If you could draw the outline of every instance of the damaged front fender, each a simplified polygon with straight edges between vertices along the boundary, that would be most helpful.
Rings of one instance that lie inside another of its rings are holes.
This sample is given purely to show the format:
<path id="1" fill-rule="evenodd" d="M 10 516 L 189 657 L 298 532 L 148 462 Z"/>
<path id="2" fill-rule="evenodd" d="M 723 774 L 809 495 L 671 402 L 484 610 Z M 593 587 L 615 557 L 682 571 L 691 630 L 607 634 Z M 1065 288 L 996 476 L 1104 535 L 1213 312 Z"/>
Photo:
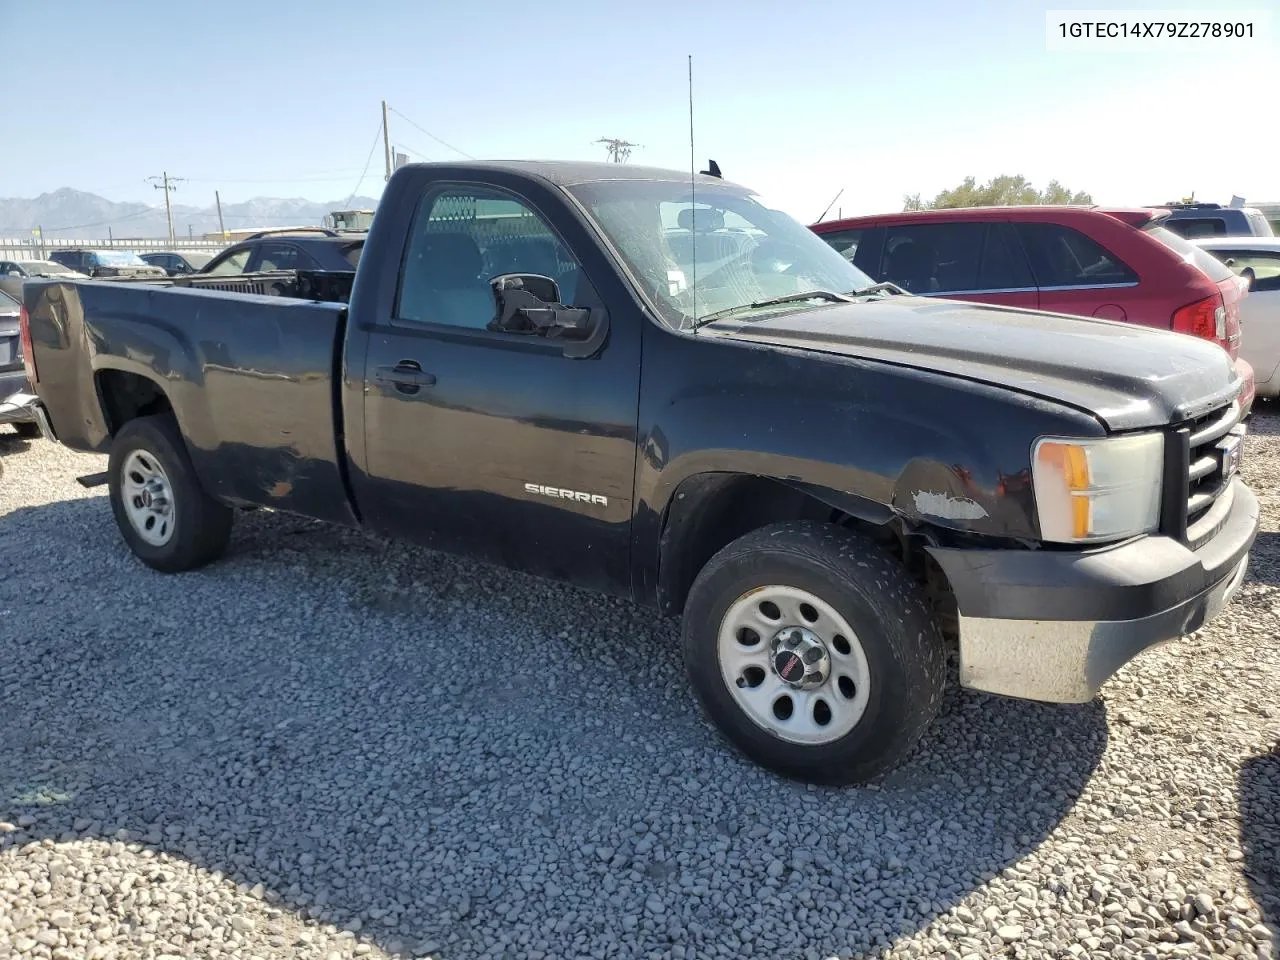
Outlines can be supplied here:
<path id="1" fill-rule="evenodd" d="M 896 513 L 912 522 L 973 534 L 1019 539 L 1035 539 L 1038 535 L 1029 467 L 1011 475 L 985 463 L 949 464 L 918 457 L 908 463 L 895 484 L 892 506 Z"/>

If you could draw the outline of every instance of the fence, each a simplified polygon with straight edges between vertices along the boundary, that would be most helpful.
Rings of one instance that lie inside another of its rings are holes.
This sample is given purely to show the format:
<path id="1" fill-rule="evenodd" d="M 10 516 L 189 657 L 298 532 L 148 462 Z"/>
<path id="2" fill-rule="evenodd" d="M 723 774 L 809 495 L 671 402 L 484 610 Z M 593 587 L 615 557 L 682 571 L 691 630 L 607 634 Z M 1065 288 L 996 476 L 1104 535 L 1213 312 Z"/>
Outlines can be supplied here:
<path id="1" fill-rule="evenodd" d="M 125 238 L 103 239 L 32 238 L 0 237 L 0 259 L 22 260 L 45 259 L 48 251 L 70 248 L 93 249 L 118 249 L 136 252 L 159 251 L 197 252 L 216 253 L 225 248 L 231 242 L 217 239 L 208 240 L 177 237 L 172 245 L 164 238 L 129 239 Z"/>

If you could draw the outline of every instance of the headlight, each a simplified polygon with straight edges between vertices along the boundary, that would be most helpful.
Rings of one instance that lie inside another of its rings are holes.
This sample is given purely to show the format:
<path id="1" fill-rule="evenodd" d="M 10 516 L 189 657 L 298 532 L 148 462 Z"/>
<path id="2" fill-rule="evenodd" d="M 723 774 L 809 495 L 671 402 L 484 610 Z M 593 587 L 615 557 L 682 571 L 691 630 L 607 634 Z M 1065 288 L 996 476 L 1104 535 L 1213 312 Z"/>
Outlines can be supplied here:
<path id="1" fill-rule="evenodd" d="M 1164 435 L 1150 433 L 1095 439 L 1043 437 L 1035 443 L 1032 453 L 1032 475 L 1041 533 L 1046 541 L 1075 543 L 1115 540 L 1156 530 L 1159 522 L 1164 454 Z"/>

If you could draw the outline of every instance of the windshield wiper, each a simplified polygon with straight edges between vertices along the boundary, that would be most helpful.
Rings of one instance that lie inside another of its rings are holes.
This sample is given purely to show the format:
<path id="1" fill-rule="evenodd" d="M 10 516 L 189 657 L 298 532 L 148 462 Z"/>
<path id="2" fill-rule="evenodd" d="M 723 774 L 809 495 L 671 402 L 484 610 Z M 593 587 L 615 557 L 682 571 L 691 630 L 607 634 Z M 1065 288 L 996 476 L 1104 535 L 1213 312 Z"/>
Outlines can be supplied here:
<path id="1" fill-rule="evenodd" d="M 801 293 L 791 294 L 740 305 L 711 313 L 696 320 L 693 326 L 695 330 L 710 322 L 738 312 L 795 302 L 801 302 L 820 299 L 832 302 L 852 302 L 851 295 L 822 290 L 815 290 Z"/>
<path id="2" fill-rule="evenodd" d="M 884 281 L 853 291 L 851 296 L 855 297 L 868 296 L 880 293 L 887 292 L 896 295 L 904 295 L 911 296 L 911 293 L 898 285 L 888 281 Z"/>

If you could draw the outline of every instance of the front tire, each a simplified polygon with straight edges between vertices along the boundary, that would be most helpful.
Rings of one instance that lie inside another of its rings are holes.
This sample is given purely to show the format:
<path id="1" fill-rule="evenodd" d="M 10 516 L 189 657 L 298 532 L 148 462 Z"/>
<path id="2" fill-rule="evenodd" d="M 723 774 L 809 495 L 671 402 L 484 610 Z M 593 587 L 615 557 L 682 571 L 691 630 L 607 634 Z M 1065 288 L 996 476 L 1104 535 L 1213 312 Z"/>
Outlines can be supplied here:
<path id="1" fill-rule="evenodd" d="M 143 563 L 162 572 L 180 572 L 204 566 L 223 554 L 229 541 L 233 510 L 210 497 L 199 484 L 175 420 L 170 413 L 137 418 L 127 423 L 116 435 L 111 446 L 108 468 L 109 498 L 117 524 L 129 548 Z"/>
<path id="2" fill-rule="evenodd" d="M 894 767 L 913 749 L 939 710 L 945 683 L 945 647 L 921 589 L 897 560 L 868 538 L 827 523 L 783 523 L 753 531 L 724 548 L 707 563 L 694 582 L 685 607 L 683 637 L 686 663 L 696 694 L 713 722 L 749 759 L 786 776 L 815 784 L 863 783 Z"/>

